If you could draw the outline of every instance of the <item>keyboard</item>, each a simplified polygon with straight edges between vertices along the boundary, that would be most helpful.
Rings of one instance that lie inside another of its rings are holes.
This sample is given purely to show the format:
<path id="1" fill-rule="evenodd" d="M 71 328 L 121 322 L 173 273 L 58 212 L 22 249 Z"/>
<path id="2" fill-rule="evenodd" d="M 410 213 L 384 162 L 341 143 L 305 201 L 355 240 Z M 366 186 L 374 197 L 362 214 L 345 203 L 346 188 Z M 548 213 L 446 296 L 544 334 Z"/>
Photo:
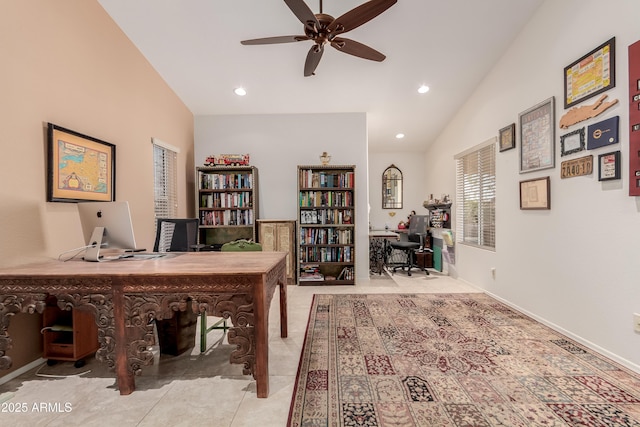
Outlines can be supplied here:
<path id="1" fill-rule="evenodd" d="M 165 257 L 167 255 L 166 253 L 148 252 L 136 252 L 134 253 L 127 253 L 120 255 L 119 259 L 128 260 L 136 260 L 153 259 Z"/>

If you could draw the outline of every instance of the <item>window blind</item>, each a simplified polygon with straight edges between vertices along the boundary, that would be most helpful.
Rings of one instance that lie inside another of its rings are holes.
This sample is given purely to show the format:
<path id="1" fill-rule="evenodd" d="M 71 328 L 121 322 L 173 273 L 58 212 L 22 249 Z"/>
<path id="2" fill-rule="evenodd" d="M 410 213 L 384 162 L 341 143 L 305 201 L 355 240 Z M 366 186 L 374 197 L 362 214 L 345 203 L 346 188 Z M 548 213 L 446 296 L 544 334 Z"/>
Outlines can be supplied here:
<path id="1" fill-rule="evenodd" d="M 495 153 L 496 139 L 493 138 L 456 156 L 456 241 L 488 249 L 495 250 Z"/>
<path id="2" fill-rule="evenodd" d="M 152 138 L 154 166 L 154 209 L 156 218 L 175 218 L 177 215 L 177 156 L 178 150 L 154 138 Z"/>

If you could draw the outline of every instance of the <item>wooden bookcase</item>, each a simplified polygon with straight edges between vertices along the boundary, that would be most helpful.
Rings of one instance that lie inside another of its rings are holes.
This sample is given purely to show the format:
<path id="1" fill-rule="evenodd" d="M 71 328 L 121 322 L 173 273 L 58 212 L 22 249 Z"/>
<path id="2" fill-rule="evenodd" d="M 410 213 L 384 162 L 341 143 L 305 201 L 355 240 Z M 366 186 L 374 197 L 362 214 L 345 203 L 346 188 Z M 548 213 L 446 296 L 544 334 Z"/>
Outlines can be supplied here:
<path id="1" fill-rule="evenodd" d="M 49 298 L 43 313 L 43 357 L 47 359 L 50 365 L 53 361 L 74 361 L 76 367 L 84 366 L 84 358 L 95 353 L 99 349 L 98 336 L 98 330 L 95 317 L 92 312 L 73 309 L 68 311 L 60 309 L 56 304 L 55 298 Z"/>
<path id="2" fill-rule="evenodd" d="M 300 285 L 336 285 L 355 284 L 355 217 L 355 165 L 324 165 L 320 166 L 298 165 L 298 279 Z"/>
<path id="3" fill-rule="evenodd" d="M 218 250 L 222 244 L 239 239 L 245 239 L 256 240 L 256 229 L 255 225 L 258 218 L 258 169 L 251 166 L 216 166 L 214 167 L 196 167 L 196 211 L 200 221 L 198 243 L 205 246 L 202 250 Z"/>

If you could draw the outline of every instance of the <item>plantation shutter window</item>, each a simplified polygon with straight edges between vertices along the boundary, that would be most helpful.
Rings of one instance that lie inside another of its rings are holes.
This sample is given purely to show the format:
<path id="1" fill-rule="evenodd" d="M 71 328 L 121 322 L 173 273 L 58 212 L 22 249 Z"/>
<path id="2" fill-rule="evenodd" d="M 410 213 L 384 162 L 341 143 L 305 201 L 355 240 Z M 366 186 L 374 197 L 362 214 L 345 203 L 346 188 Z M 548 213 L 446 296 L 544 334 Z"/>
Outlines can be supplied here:
<path id="1" fill-rule="evenodd" d="M 175 218 L 178 212 L 177 183 L 177 157 L 179 149 L 163 142 L 156 138 L 152 138 L 154 166 L 154 210 L 156 218 Z"/>
<path id="2" fill-rule="evenodd" d="M 459 242 L 488 249 L 495 250 L 495 154 L 496 138 L 489 140 L 455 156 L 456 164 L 456 240 Z"/>

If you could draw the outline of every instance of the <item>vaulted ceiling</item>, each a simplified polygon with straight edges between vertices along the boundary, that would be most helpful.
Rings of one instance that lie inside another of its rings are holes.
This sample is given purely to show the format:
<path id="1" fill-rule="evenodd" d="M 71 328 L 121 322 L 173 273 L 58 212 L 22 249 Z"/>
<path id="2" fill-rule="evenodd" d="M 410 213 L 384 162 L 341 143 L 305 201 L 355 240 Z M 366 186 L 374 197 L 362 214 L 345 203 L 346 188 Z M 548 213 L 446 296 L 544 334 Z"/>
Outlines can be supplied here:
<path id="1" fill-rule="evenodd" d="M 194 115 L 225 114 L 269 114 L 367 112 L 369 146 L 372 151 L 421 151 L 436 138 L 450 119 L 500 58 L 543 0 L 401 0 L 377 17 L 344 35 L 387 55 L 383 62 L 365 60 L 327 47 L 314 76 L 304 77 L 303 71 L 306 55 L 312 45 L 312 41 L 253 46 L 240 45 L 241 40 L 265 37 L 304 34 L 303 26 L 283 0 L 97 0 L 187 106 Z M 337 17 L 361 4 L 365 0 L 324 0 L 323 13 Z M 319 0 L 305 0 L 314 14 L 319 12 Z M 233 91 L 237 87 L 245 87 L 247 95 L 239 98 Z M 430 86 L 429 92 L 420 95 L 416 89 L 423 84 Z M 313 131 L 331 133 L 320 124 Z M 398 132 L 406 135 L 401 141 L 394 138 Z"/>

